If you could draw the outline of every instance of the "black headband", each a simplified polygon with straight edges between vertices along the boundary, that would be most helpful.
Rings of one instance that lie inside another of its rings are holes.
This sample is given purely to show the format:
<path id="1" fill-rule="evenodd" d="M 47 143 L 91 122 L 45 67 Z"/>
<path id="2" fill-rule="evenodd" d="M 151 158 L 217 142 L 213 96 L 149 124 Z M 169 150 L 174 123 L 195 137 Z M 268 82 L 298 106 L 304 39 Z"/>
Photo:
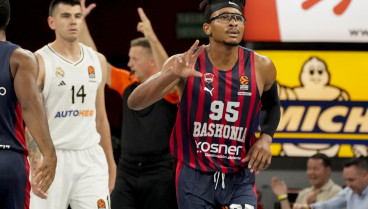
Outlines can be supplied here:
<path id="1" fill-rule="evenodd" d="M 217 2 L 208 4 L 205 10 L 205 21 L 208 23 L 210 19 L 211 14 L 216 11 L 223 8 L 228 7 L 232 7 L 238 9 L 242 14 L 242 7 L 238 5 L 238 4 L 231 1 L 220 1 L 222 2 Z"/>

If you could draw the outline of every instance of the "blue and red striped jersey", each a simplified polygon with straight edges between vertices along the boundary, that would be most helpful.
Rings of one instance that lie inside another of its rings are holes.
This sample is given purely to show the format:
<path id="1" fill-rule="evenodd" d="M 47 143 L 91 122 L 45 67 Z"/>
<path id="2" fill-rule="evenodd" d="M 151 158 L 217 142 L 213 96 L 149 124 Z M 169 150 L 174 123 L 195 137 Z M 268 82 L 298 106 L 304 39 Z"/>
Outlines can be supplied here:
<path id="1" fill-rule="evenodd" d="M 208 57 L 206 50 L 203 51 L 196 62 L 196 70 L 202 73 L 203 77 L 188 77 L 186 84 L 180 103 L 175 125 L 171 137 L 170 144 L 172 154 L 180 161 L 192 168 L 206 172 L 210 172 L 219 171 L 223 173 L 233 173 L 246 166 L 246 164 L 240 161 L 246 156 L 247 152 L 256 140 L 254 133 L 257 129 L 259 113 L 261 106 L 260 95 L 257 87 L 254 60 L 254 52 L 243 47 L 239 47 L 239 57 L 234 67 L 228 70 L 220 70 L 213 66 Z"/>
<path id="2" fill-rule="evenodd" d="M 20 105 L 16 96 L 14 88 L 14 80 L 10 68 L 10 58 L 13 52 L 18 46 L 7 41 L 0 42 L 0 106 L 0 150 L 12 150 L 23 153 L 26 155 L 28 155 L 24 133 L 25 126 L 22 118 Z"/>

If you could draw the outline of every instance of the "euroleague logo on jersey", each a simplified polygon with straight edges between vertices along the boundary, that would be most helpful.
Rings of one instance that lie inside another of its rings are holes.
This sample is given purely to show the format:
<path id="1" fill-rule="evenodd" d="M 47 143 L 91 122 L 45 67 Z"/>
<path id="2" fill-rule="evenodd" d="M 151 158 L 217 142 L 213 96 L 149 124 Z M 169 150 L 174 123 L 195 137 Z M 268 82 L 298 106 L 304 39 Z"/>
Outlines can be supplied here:
<path id="1" fill-rule="evenodd" d="M 0 87 L 0 96 L 5 96 L 6 94 L 6 88 L 4 87 Z"/>
<path id="2" fill-rule="evenodd" d="M 105 209 L 106 207 L 105 201 L 103 199 L 99 199 L 97 202 L 97 205 L 98 209 Z"/>
<path id="3" fill-rule="evenodd" d="M 93 66 L 88 66 L 88 70 L 89 78 L 95 78 L 95 70 Z"/>
<path id="4" fill-rule="evenodd" d="M 244 75 L 242 75 L 239 80 L 240 86 L 240 92 L 239 90 L 238 95 L 245 96 L 249 96 L 252 94 L 249 92 L 245 92 L 243 91 L 248 91 L 249 89 L 249 80 L 248 76 Z"/>

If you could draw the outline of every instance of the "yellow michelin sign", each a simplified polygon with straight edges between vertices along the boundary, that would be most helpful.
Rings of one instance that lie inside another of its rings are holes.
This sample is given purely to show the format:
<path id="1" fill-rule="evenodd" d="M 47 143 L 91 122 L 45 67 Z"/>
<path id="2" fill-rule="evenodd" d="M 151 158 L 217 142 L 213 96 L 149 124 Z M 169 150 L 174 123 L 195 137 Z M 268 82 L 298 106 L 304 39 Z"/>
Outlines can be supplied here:
<path id="1" fill-rule="evenodd" d="M 274 156 L 309 156 L 317 152 L 322 152 L 331 157 L 335 156 L 342 157 L 367 156 L 368 134 L 368 89 L 365 84 L 368 77 L 368 52 L 342 52 L 320 51 L 257 51 L 257 53 L 267 56 L 273 61 L 277 70 L 277 81 L 279 85 L 279 94 L 281 102 L 281 119 L 277 131 L 274 136 L 274 143 L 271 148 Z"/>

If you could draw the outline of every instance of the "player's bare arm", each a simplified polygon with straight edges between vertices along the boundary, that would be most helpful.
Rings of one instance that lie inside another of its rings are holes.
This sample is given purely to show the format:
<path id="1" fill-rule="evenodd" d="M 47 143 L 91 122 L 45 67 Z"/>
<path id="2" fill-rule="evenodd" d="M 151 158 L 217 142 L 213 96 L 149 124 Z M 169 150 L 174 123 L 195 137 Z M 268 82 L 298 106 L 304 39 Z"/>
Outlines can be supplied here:
<path id="1" fill-rule="evenodd" d="M 249 160 L 248 165 L 251 171 L 257 173 L 262 170 L 267 168 L 271 163 L 272 154 L 270 148 L 272 141 L 273 132 L 272 134 L 267 132 L 262 132 L 259 138 L 255 144 L 251 148 L 243 160 L 244 163 Z M 255 53 L 255 64 L 257 80 L 258 89 L 262 99 L 262 104 L 267 107 L 269 106 L 278 109 L 277 104 L 269 104 L 269 101 L 265 102 L 264 97 L 268 97 L 270 89 L 274 84 L 276 77 L 276 69 L 272 62 L 269 58 Z M 277 114 L 276 110 L 273 114 Z M 278 120 L 276 125 L 277 127 Z"/>
<path id="2" fill-rule="evenodd" d="M 111 193 L 114 188 L 115 184 L 116 174 L 116 165 L 113 154 L 111 140 L 110 129 L 105 108 L 104 89 L 106 83 L 107 71 L 105 67 L 106 65 L 106 58 L 102 54 L 98 53 L 97 54 L 100 61 L 102 72 L 102 80 L 100 85 L 97 91 L 96 104 L 96 127 L 98 132 L 101 136 L 100 144 L 103 149 L 105 153 L 108 165 L 109 171 L 109 189 Z"/>
<path id="3" fill-rule="evenodd" d="M 129 108 L 136 110 L 140 110 L 156 102 L 164 97 L 174 86 L 178 87 L 180 98 L 183 91 L 186 78 L 190 76 L 202 76 L 202 74 L 194 69 L 195 63 L 200 53 L 204 50 L 204 46 L 201 46 L 194 54 L 194 52 L 197 47 L 199 42 L 197 40 L 188 51 L 182 54 L 175 55 L 169 58 L 163 67 L 162 71 L 153 76 L 142 84 L 137 87 L 128 98 L 128 104 Z"/>
<path id="4" fill-rule="evenodd" d="M 44 111 L 41 98 L 39 95 L 36 85 L 36 81 L 38 73 L 38 63 L 36 58 L 33 53 L 22 49 L 16 49 L 13 54 L 10 61 L 10 66 L 14 80 L 14 86 L 16 94 L 22 110 L 23 117 L 29 131 L 34 138 L 43 156 L 42 164 L 37 168 L 36 168 L 33 174 L 35 177 L 33 180 L 42 192 L 47 192 L 55 176 L 56 162 L 56 155 L 49 131 L 46 115 Z M 31 151 L 38 151 L 31 148 Z M 29 143 L 31 146 L 32 142 Z"/>
<path id="5" fill-rule="evenodd" d="M 35 177 L 32 175 L 35 174 L 37 170 L 40 166 L 41 164 L 41 160 L 42 156 L 40 151 L 34 139 L 29 131 L 27 127 L 26 127 L 25 131 L 25 135 L 27 146 L 29 153 L 28 157 L 31 169 L 31 173 L 32 177 L 31 178 L 31 182 L 32 192 L 39 197 L 43 199 L 47 199 L 47 193 L 41 190 L 34 180 Z"/>
<path id="6" fill-rule="evenodd" d="M 269 90 L 276 79 L 276 69 L 273 63 L 268 57 L 260 55 L 256 53 L 255 54 L 255 66 L 256 70 L 257 82 L 260 93 L 261 96 L 264 92 Z"/>

